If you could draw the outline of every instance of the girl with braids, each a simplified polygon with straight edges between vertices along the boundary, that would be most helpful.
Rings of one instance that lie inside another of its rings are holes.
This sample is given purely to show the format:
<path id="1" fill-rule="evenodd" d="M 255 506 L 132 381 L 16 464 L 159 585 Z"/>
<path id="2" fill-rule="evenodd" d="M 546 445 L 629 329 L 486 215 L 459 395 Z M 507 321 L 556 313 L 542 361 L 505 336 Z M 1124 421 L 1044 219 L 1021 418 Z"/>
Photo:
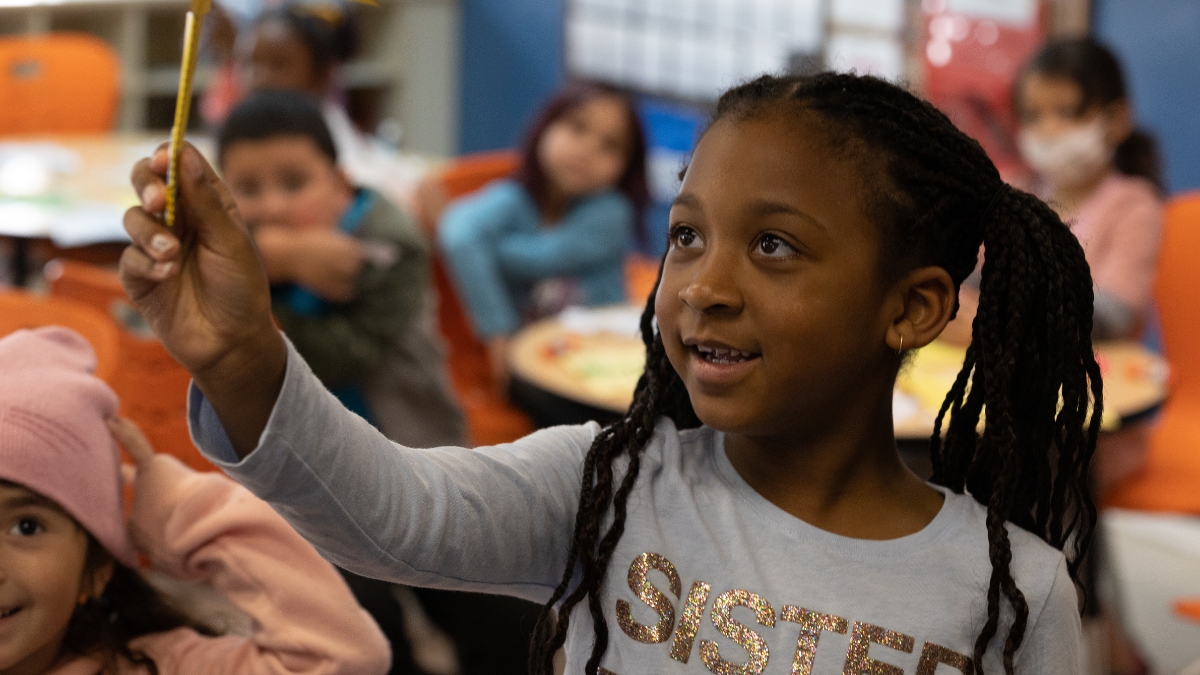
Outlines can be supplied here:
<path id="1" fill-rule="evenodd" d="M 1074 581 L 1096 519 L 1085 478 L 1099 423 L 1100 380 L 1091 345 L 1091 282 L 1080 244 L 1047 205 L 1004 184 L 983 150 L 931 106 L 881 79 L 825 73 L 813 77 L 763 77 L 727 92 L 696 149 L 671 213 L 670 246 L 641 324 L 648 360 L 628 415 L 609 426 L 557 427 L 497 448 L 423 450 L 397 447 L 339 406 L 269 323 L 264 275 L 220 181 L 190 147 L 184 154 L 183 223 L 174 231 L 162 227 L 164 152 L 137 165 L 133 181 L 144 203 L 125 219 L 133 241 L 121 264 L 126 288 L 166 345 L 197 378 L 191 405 L 192 432 L 208 456 L 274 506 L 334 562 L 361 573 L 419 585 L 510 594 L 546 603 L 530 666 L 545 675 L 563 645 L 569 674 L 671 672 L 924 675 L 1080 673 L 1079 619 Z M 907 352 L 933 341 L 955 313 L 957 290 L 987 245 L 975 335 L 930 443 L 935 473 L 928 484 L 904 468 L 895 448 L 891 411 L 894 380 Z"/>

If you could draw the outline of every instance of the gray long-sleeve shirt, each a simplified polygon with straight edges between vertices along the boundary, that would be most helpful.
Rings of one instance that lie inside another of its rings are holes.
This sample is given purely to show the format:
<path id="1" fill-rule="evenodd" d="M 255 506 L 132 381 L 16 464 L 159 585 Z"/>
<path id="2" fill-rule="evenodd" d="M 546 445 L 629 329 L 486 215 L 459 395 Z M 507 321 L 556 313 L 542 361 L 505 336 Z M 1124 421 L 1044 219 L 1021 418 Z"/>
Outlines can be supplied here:
<path id="1" fill-rule="evenodd" d="M 706 427 L 680 432 L 664 418 L 644 452 L 641 471 L 629 502 L 625 532 L 616 548 L 600 599 L 610 628 L 610 644 L 601 666 L 613 673 L 716 673 L 946 675 L 968 672 L 967 658 L 986 617 L 986 590 L 990 571 L 984 509 L 970 497 L 946 492 L 943 508 L 924 530 L 890 541 L 855 540 L 820 530 L 784 512 L 754 491 L 728 462 L 721 433 Z M 563 573 L 580 491 L 583 458 L 599 428 L 594 424 L 546 429 L 511 444 L 487 448 L 413 449 L 395 445 L 345 409 L 323 388 L 291 346 L 284 386 L 256 451 L 239 462 L 212 408 L 193 386 L 189 414 L 195 440 L 209 458 L 273 506 L 332 561 L 355 572 L 407 584 L 512 595 L 544 603 Z M 1071 675 L 1081 672 L 1080 625 L 1076 597 L 1062 554 L 1024 530 L 1010 525 L 1013 573 L 1030 609 L 1027 633 L 1016 659 L 1016 673 Z M 569 673 L 581 673 L 593 642 L 590 617 L 582 606 L 576 609 L 566 645 Z M 1003 673 L 999 654 L 1012 616 L 1008 610 L 985 658 L 986 673 Z"/>

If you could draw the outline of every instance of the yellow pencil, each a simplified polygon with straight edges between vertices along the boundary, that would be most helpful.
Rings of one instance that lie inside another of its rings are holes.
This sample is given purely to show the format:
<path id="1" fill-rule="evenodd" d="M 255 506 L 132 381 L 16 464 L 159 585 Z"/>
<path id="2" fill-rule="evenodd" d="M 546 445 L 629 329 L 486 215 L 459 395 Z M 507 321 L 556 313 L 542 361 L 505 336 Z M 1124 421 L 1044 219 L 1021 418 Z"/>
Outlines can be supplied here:
<path id="1" fill-rule="evenodd" d="M 200 30 L 204 17 L 211 7 L 211 0 L 191 0 L 191 10 L 186 14 L 185 23 L 183 53 L 173 128 L 170 141 L 165 217 L 165 221 L 168 226 L 173 226 L 176 218 L 179 162 L 189 117 L 197 56 L 199 48 Z"/>
<path id="2" fill-rule="evenodd" d="M 164 218 L 167 226 L 173 226 L 175 222 L 178 197 L 178 179 L 179 163 L 190 111 L 194 76 L 199 47 L 200 31 L 204 17 L 211 8 L 211 0 L 191 0 L 191 8 L 185 18 L 184 45 L 175 113 L 169 148 L 166 203 Z M 355 0 L 364 4 L 377 6 L 377 0 Z"/>

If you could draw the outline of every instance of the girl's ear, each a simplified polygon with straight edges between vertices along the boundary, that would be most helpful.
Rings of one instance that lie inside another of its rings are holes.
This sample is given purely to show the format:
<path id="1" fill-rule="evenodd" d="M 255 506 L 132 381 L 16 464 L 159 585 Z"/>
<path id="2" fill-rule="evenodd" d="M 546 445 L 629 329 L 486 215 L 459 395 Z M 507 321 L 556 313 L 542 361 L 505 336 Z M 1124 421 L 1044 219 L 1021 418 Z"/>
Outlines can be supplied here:
<path id="1" fill-rule="evenodd" d="M 84 570 L 80 588 L 81 603 L 91 599 L 97 598 L 102 595 L 113 576 L 116 562 L 111 556 L 105 555 L 101 556 L 88 556 L 92 559 Z M 101 557 L 103 560 L 94 560 Z"/>
<path id="2" fill-rule="evenodd" d="M 916 269 L 900 280 L 895 287 L 900 296 L 901 312 L 894 316 L 887 332 L 886 340 L 889 347 L 897 351 L 920 348 L 928 344 L 938 337 L 951 319 L 957 298 L 956 287 L 948 272 L 941 267 L 929 266 Z"/>

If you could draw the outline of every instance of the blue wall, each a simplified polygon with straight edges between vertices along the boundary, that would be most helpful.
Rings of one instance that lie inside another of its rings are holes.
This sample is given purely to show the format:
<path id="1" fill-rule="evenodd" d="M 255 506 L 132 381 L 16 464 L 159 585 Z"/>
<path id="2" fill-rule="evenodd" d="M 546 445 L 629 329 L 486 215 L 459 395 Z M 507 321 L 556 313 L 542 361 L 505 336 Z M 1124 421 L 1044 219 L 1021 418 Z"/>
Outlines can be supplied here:
<path id="1" fill-rule="evenodd" d="M 1200 46 L 1200 3 L 1195 0 L 1094 0 L 1095 35 L 1119 52 L 1131 86 L 1133 102 L 1139 123 L 1157 136 L 1165 158 L 1168 191 L 1172 193 L 1192 189 L 1200 189 Z"/>
<path id="2" fill-rule="evenodd" d="M 558 87 L 563 78 L 562 53 L 563 0 L 463 0 L 461 41 L 462 63 L 459 151 L 463 153 L 509 147 L 518 142 L 522 131 L 542 101 Z"/>

